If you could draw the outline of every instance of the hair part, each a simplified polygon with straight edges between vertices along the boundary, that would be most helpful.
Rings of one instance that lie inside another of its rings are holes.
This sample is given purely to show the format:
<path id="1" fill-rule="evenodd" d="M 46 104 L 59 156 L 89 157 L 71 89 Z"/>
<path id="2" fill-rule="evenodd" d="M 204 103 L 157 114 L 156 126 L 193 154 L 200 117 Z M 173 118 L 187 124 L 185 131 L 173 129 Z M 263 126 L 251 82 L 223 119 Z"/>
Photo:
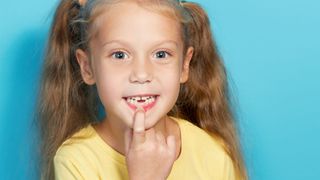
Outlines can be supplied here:
<path id="1" fill-rule="evenodd" d="M 98 105 L 98 98 L 95 85 L 91 86 L 85 84 L 81 76 L 79 65 L 76 60 L 75 51 L 81 49 L 90 52 L 89 41 L 96 36 L 99 28 L 99 17 L 115 3 L 124 2 L 120 0 L 87 0 L 82 1 L 74 0 L 61 0 L 55 14 L 51 29 L 44 65 L 38 106 L 42 143 L 42 169 L 41 179 L 54 179 L 53 159 L 57 150 L 63 142 L 79 130 L 89 124 L 97 123 Z M 186 83 L 182 84 L 179 96 L 176 104 L 169 114 L 178 117 L 186 119 L 209 133 L 220 142 L 234 163 L 234 166 L 238 179 L 247 179 L 245 167 L 242 156 L 237 132 L 230 106 L 226 72 L 222 61 L 219 56 L 212 37 L 209 20 L 207 15 L 200 5 L 190 2 L 180 2 L 176 0 L 131 0 L 143 7 L 177 20 L 180 24 L 181 30 L 181 38 L 184 44 L 183 53 L 185 57 L 187 47 L 194 46 L 194 53 L 190 65 L 189 79 Z"/>

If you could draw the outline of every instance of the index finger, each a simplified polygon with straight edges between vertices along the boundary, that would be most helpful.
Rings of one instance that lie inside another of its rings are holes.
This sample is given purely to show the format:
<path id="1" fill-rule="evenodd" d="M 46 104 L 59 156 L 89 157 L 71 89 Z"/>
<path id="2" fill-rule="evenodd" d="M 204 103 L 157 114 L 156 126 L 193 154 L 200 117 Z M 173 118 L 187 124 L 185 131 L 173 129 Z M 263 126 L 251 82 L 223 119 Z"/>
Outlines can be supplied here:
<path id="1" fill-rule="evenodd" d="M 145 113 L 143 109 L 139 107 L 138 107 L 134 116 L 133 125 L 132 143 L 136 144 L 143 143 L 145 140 Z"/>

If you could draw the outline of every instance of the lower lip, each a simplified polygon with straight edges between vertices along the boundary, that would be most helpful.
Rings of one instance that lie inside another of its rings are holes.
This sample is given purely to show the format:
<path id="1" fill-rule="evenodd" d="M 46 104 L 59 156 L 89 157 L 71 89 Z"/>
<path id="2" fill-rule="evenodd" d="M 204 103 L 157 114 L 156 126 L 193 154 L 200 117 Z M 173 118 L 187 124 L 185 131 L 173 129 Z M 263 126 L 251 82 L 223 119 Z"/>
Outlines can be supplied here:
<path id="1" fill-rule="evenodd" d="M 145 113 L 146 112 L 152 108 L 156 103 L 158 98 L 158 96 L 155 96 L 155 100 L 151 103 L 141 107 L 144 109 Z M 137 107 L 137 106 L 134 105 L 127 102 L 126 99 L 124 99 L 129 107 L 133 110 L 136 111 Z"/>

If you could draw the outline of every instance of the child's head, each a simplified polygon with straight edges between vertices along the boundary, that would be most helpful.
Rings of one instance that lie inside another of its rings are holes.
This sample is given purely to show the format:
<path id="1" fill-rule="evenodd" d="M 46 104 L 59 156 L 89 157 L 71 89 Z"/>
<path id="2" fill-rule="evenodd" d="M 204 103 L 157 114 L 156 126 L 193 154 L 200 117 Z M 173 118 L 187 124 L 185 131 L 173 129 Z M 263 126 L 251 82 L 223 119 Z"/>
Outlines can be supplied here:
<path id="1" fill-rule="evenodd" d="M 186 47 L 183 31 L 183 25 L 179 18 L 187 19 L 176 12 L 168 10 L 174 5 L 181 8 L 177 1 L 170 2 L 162 1 L 163 6 L 158 6 L 147 4 L 152 2 L 129 1 L 103 1 L 90 1 L 80 10 L 81 18 L 75 19 L 74 24 L 76 28 L 85 33 L 78 37 L 83 37 L 76 49 L 75 54 L 80 65 L 81 72 L 84 82 L 89 85 L 96 85 L 100 99 L 105 108 L 108 119 L 118 122 L 121 126 L 132 126 L 133 114 L 139 103 L 146 111 L 146 129 L 152 127 L 173 108 L 178 97 L 180 87 L 180 83 L 186 82 L 188 78 L 189 64 L 192 57 L 193 47 Z"/>
<path id="2" fill-rule="evenodd" d="M 208 18 L 205 12 L 199 5 L 189 2 L 180 2 L 176 0 L 62 0 L 57 9 L 52 27 L 46 61 L 44 67 L 43 83 L 41 92 L 40 113 L 44 145 L 43 149 L 44 157 L 44 168 L 50 170 L 54 153 L 64 140 L 81 128 L 96 121 L 97 114 L 98 96 L 104 106 L 108 116 L 122 121 L 122 125 L 131 126 L 131 121 L 137 100 L 136 96 L 144 96 L 144 107 L 147 111 L 146 116 L 146 128 L 153 126 L 156 121 L 168 113 L 174 116 L 184 118 L 205 130 L 220 140 L 235 163 L 237 172 L 244 178 L 245 174 L 229 104 L 225 69 L 222 62 L 217 53 L 212 37 Z"/>

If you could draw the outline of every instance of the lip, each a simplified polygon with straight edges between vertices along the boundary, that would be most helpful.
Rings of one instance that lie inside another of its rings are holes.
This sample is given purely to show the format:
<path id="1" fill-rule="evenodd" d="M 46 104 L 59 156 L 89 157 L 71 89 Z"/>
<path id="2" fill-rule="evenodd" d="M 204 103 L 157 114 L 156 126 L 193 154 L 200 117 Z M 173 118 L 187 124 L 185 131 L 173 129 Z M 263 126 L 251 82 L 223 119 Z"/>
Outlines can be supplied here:
<path id="1" fill-rule="evenodd" d="M 144 96 L 160 96 L 157 94 L 149 94 L 145 93 L 147 94 L 141 94 L 131 95 L 123 97 L 124 98 L 126 99 L 131 97 Z"/>
<path id="2" fill-rule="evenodd" d="M 141 96 L 153 96 L 155 97 L 155 101 L 147 105 L 141 107 L 144 109 L 145 113 L 146 112 L 152 108 L 157 102 L 159 95 L 153 94 L 140 94 L 138 95 L 132 95 L 124 97 L 123 98 L 126 103 L 129 107 L 131 109 L 134 111 L 136 111 L 137 107 L 137 106 L 134 105 L 127 102 L 127 98 Z"/>

